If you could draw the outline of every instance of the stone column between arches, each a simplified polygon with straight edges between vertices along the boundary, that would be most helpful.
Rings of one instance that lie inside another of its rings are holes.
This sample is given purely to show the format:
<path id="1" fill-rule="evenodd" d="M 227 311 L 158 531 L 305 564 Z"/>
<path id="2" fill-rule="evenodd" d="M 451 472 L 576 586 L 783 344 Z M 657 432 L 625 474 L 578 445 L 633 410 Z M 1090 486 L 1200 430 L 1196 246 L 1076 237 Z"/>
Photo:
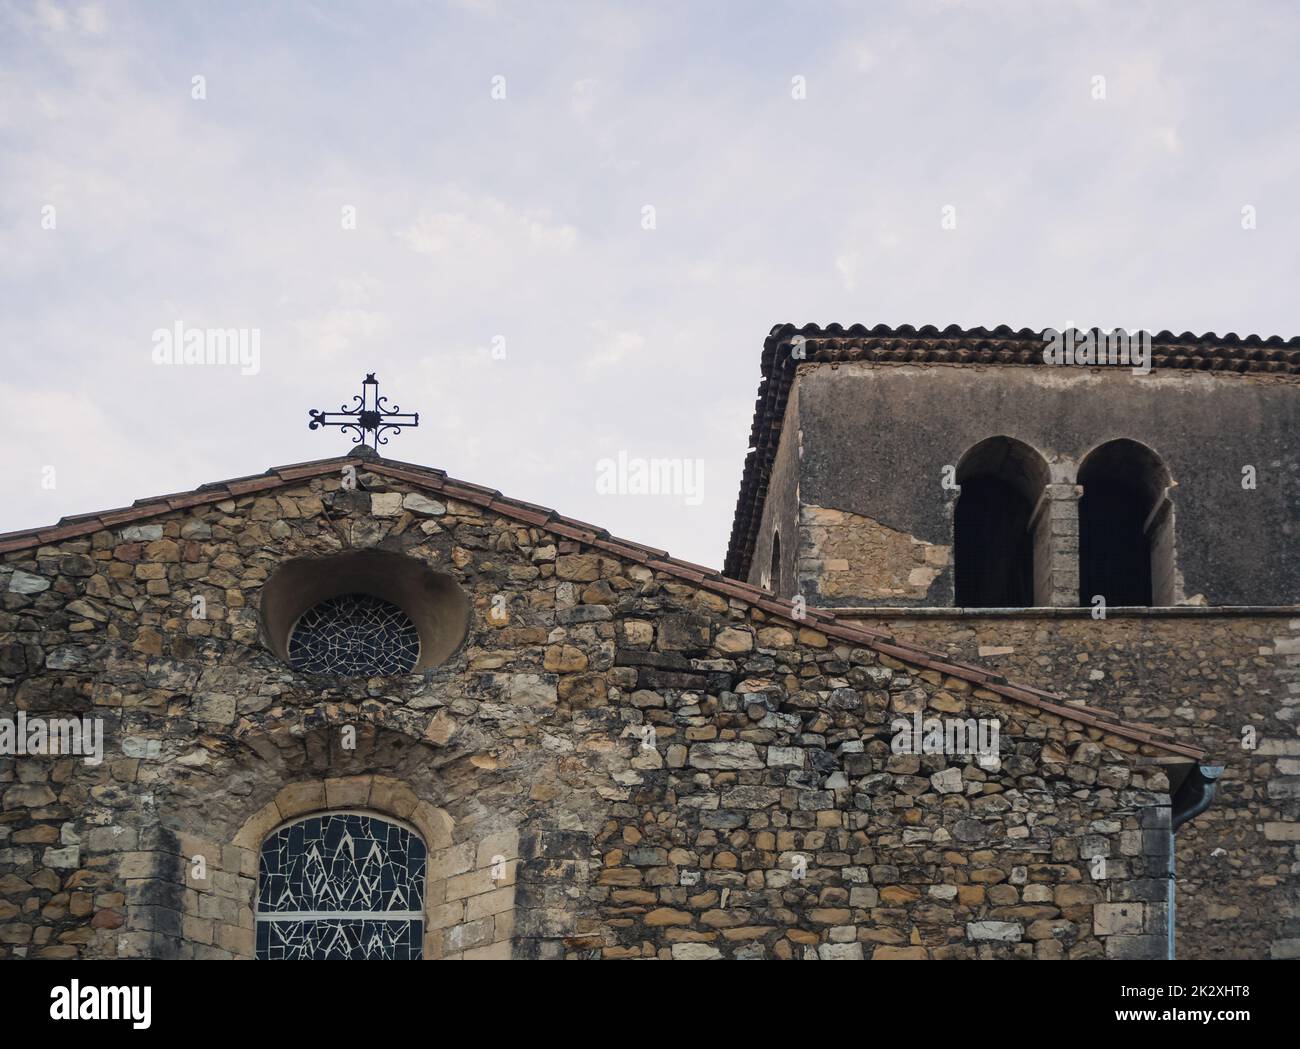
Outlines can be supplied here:
<path id="1" fill-rule="evenodd" d="M 516 828 L 458 827 L 446 810 L 421 799 L 400 780 L 374 774 L 300 781 L 284 786 L 273 800 L 251 814 L 229 843 L 210 842 L 189 834 L 177 833 L 183 882 L 179 957 L 252 959 L 255 955 L 258 860 L 261 844 L 272 830 L 293 819 L 336 810 L 362 810 L 404 821 L 421 833 L 428 850 L 425 908 L 424 957 L 428 959 L 509 959 L 512 954 L 519 838 Z"/>
<path id="2" fill-rule="evenodd" d="M 1076 607 L 1080 604 L 1079 585 L 1079 502 L 1083 490 L 1074 481 L 1072 468 L 1067 479 L 1059 464 L 1052 464 L 1052 482 L 1045 485 L 1031 516 L 1030 527 L 1034 548 L 1034 607 Z"/>

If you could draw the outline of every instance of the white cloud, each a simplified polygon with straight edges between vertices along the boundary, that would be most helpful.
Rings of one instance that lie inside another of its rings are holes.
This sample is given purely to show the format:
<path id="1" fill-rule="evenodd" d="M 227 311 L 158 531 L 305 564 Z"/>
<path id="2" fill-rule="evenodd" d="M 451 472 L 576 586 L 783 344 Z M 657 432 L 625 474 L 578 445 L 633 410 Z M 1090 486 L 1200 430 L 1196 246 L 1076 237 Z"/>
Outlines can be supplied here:
<path id="1" fill-rule="evenodd" d="M 69 27 L 70 22 L 65 11 L 57 4 L 49 0 L 39 0 L 35 9 L 36 19 L 43 28 L 56 33 L 61 33 Z"/>
<path id="2" fill-rule="evenodd" d="M 490 265 L 506 265 L 520 254 L 564 254 L 578 242 L 576 227 L 554 221 L 547 210 L 517 210 L 500 199 L 457 192 L 447 196 L 455 198 L 446 209 L 422 212 L 413 224 L 398 235 L 417 253 L 439 256 L 460 263 L 473 260 Z"/>
<path id="3" fill-rule="evenodd" d="M 845 290 L 851 292 L 856 291 L 857 281 L 857 276 L 862 260 L 861 252 L 850 251 L 840 254 L 835 260 L 835 269 L 839 274 Z"/>
<path id="4" fill-rule="evenodd" d="M 587 118 L 595 108 L 596 96 L 595 92 L 597 83 L 592 77 L 574 82 L 572 89 L 571 107 L 574 114 L 580 118 Z"/>
<path id="5" fill-rule="evenodd" d="M 593 351 L 585 358 L 583 365 L 589 375 L 609 371 L 617 366 L 627 363 L 629 359 L 641 353 L 646 343 L 645 338 L 637 332 L 612 330 L 605 322 L 594 322 L 590 325 L 591 333 L 590 340 L 594 347 Z"/>
<path id="6" fill-rule="evenodd" d="M 295 323 L 295 330 L 312 351 L 326 357 L 338 357 L 350 351 L 361 355 L 392 331 L 391 319 L 382 313 L 354 308 L 334 308 L 320 316 L 301 320 Z"/>
<path id="7" fill-rule="evenodd" d="M 108 29 L 108 21 L 107 16 L 100 4 L 88 4 L 79 8 L 77 13 L 79 25 L 83 32 L 96 36 L 104 34 Z"/>

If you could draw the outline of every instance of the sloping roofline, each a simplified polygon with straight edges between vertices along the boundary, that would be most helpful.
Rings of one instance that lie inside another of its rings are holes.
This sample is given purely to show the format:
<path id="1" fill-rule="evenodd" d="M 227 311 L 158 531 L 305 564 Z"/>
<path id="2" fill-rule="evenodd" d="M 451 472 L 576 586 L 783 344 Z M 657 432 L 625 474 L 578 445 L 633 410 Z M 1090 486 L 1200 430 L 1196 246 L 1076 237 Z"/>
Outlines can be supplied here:
<path id="1" fill-rule="evenodd" d="M 1103 731 L 1154 746 L 1186 760 L 1201 761 L 1206 751 L 1178 741 L 1173 733 L 1153 725 L 1117 718 L 1110 712 L 1068 700 L 1065 696 L 1010 681 L 987 668 L 954 660 L 941 653 L 898 641 L 886 633 L 840 622 L 830 611 L 812 608 L 797 612 L 792 602 L 780 600 L 770 592 L 724 575 L 716 570 L 671 557 L 665 551 L 615 537 L 600 527 L 561 515 L 549 508 L 506 497 L 494 489 L 448 477 L 443 470 L 378 457 L 372 450 L 359 448 L 351 455 L 272 468 L 262 474 L 205 484 L 192 491 L 138 500 L 130 507 L 63 518 L 57 525 L 0 534 L 0 554 L 16 552 L 90 534 L 178 510 L 277 489 L 338 471 L 343 465 L 363 461 L 365 470 L 479 507 L 688 582 L 725 597 L 737 599 L 800 628 L 809 626 L 830 638 L 863 647 L 910 664 L 961 679 L 1015 701 Z"/>
<path id="2" fill-rule="evenodd" d="M 748 577 L 788 398 L 795 372 L 799 364 L 844 362 L 966 364 L 1042 366 L 1045 332 L 1001 326 L 994 329 L 926 326 L 875 327 L 807 324 L 800 328 L 788 323 L 772 327 L 763 347 L 760 380 L 749 445 L 724 570 L 728 575 L 742 580 Z M 1300 337 L 1271 337 L 1184 333 L 1177 335 L 1165 330 L 1151 336 L 1153 369 L 1198 370 L 1226 373 L 1276 373 L 1300 376 Z M 803 339 L 800 357 L 792 354 L 796 338 Z"/>

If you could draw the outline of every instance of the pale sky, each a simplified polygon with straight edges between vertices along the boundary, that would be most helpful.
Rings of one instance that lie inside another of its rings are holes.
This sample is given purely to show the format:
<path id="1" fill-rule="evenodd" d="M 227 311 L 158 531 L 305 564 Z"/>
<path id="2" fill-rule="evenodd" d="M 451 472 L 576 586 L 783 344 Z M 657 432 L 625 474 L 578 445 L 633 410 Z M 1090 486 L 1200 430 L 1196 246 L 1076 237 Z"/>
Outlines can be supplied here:
<path id="1" fill-rule="evenodd" d="M 307 430 L 308 408 L 338 409 L 374 370 L 391 400 L 423 420 L 383 449 L 389 457 L 434 466 L 706 564 L 721 566 L 749 432 L 763 339 L 774 323 L 1090 326 L 1298 335 L 1300 9 L 1285 3 L 493 3 L 0 3 L 0 436 L 6 448 L 0 530 L 22 528 L 350 449 L 345 435 Z M 261 368 L 154 364 L 154 331 L 189 327 L 258 330 Z M 597 462 L 619 457 L 703 460 L 699 496 L 601 493 Z M 956 229 L 941 228 L 944 206 L 956 208 Z"/>

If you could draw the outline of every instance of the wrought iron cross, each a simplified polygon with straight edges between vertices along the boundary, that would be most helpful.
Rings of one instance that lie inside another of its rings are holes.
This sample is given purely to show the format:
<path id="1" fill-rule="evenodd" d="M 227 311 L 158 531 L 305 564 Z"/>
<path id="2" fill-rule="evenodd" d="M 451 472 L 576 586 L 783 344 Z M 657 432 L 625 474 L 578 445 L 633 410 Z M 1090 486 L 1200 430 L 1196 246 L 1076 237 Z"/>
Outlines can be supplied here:
<path id="1" fill-rule="evenodd" d="M 350 408 L 345 403 L 338 412 L 327 412 L 311 409 L 309 428 L 313 430 L 322 426 L 337 426 L 344 430 L 355 431 L 352 444 L 364 444 L 368 434 L 372 435 L 373 448 L 387 443 L 387 437 L 383 435 L 387 429 L 399 434 L 403 426 L 419 426 L 419 413 L 401 413 L 398 405 L 387 408 L 386 398 L 378 395 L 378 381 L 373 373 L 368 373 L 362 384 L 362 394 L 354 396 L 356 403 Z"/>

